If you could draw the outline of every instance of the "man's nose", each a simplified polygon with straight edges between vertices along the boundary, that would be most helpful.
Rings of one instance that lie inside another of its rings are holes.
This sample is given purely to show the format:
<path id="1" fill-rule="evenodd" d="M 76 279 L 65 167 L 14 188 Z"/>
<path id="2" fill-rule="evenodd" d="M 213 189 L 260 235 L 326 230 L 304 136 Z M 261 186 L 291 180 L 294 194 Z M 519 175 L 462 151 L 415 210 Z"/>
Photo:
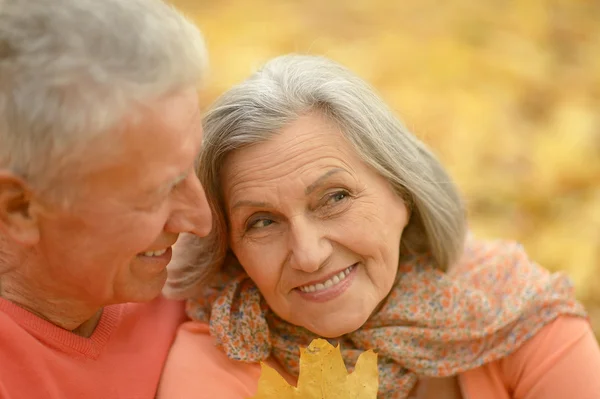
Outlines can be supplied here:
<path id="1" fill-rule="evenodd" d="M 165 230 L 174 233 L 190 233 L 202 237 L 208 235 L 212 227 L 212 214 L 206 196 L 205 192 L 199 180 L 195 174 L 191 173 L 181 183 L 173 200 L 173 204 L 172 213 L 165 227 Z"/>

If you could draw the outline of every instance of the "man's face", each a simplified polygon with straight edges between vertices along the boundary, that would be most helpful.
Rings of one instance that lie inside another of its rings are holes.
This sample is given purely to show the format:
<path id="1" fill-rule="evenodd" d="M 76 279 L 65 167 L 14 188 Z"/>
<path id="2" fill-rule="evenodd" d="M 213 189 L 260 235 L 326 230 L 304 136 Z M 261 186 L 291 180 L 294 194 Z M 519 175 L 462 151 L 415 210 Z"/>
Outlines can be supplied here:
<path id="1" fill-rule="evenodd" d="M 159 294 L 167 278 L 166 267 L 171 257 L 171 248 L 182 231 L 204 236 L 211 230 L 211 216 L 204 192 L 194 172 L 194 165 L 202 140 L 201 120 L 195 90 L 188 90 L 159 101 L 152 107 L 146 110 L 138 122 L 127 127 L 124 131 L 109 133 L 104 137 L 115 149 L 113 157 L 101 157 L 91 149 L 82 155 L 81 164 L 91 163 L 92 170 L 82 179 L 73 203 L 65 209 L 52 208 L 39 216 L 39 241 L 36 247 L 34 269 L 28 271 L 28 279 L 56 298 L 74 298 L 91 305 L 103 306 L 112 303 L 143 301 L 150 300 Z"/>

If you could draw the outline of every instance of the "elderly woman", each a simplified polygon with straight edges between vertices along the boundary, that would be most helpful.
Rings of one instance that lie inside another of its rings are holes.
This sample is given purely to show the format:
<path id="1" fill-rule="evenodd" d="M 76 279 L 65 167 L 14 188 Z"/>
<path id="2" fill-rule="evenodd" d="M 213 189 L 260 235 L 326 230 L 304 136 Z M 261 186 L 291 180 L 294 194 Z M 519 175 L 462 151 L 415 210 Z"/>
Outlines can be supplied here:
<path id="1" fill-rule="evenodd" d="M 180 258 L 171 281 L 172 295 L 193 296 L 187 311 L 191 318 L 210 323 L 210 331 L 229 358 L 248 363 L 267 361 L 277 366 L 290 382 L 298 376 L 298 349 L 317 337 L 326 337 L 340 343 L 345 362 L 352 366 L 361 350 L 376 349 L 379 356 L 380 398 L 432 397 L 474 399 L 600 398 L 600 352 L 581 305 L 574 298 L 571 284 L 563 274 L 551 274 L 528 259 L 521 246 L 508 242 L 483 242 L 469 235 L 462 201 L 448 174 L 428 149 L 405 129 L 371 88 L 343 67 L 320 57 L 286 56 L 274 59 L 246 81 L 228 91 L 218 100 L 204 121 L 205 143 L 200 174 L 216 217 L 212 235 L 185 249 L 187 258 Z M 193 381 L 206 371 L 194 365 L 201 354 L 195 352 L 195 342 L 203 341 L 206 328 L 191 322 L 183 327 L 172 351 L 164 379 L 174 397 L 197 397 L 202 387 Z M 245 365 L 233 371 L 230 397 L 246 397 L 256 389 L 256 365 Z M 211 273 L 216 274 L 210 291 L 199 284 Z M 212 256 L 204 249 L 213 248 Z"/>

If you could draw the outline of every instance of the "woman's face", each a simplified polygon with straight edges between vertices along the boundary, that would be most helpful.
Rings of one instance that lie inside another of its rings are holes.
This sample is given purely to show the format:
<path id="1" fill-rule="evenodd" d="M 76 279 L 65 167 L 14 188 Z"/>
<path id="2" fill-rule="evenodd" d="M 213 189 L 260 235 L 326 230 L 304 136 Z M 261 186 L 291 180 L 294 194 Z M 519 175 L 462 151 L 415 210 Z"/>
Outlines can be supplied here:
<path id="1" fill-rule="evenodd" d="M 316 113 L 302 117 L 268 141 L 233 153 L 227 158 L 222 179 L 227 214 L 230 222 L 230 245 L 241 264 L 260 290 L 271 309 L 282 319 L 325 337 L 337 337 L 360 328 L 391 290 L 398 268 L 400 238 L 408 220 L 407 207 L 385 179 L 365 164 L 346 141 L 335 125 Z"/>

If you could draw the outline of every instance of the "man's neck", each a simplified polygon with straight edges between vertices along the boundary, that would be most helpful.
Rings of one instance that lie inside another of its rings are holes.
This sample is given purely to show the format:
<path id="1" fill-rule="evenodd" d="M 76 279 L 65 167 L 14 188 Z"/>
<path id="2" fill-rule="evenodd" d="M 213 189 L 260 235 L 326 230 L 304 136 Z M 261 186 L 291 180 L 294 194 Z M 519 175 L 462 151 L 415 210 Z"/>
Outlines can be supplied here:
<path id="1" fill-rule="evenodd" d="M 17 246 L 10 242 L 0 232 L 0 297 L 10 301 L 41 318 L 57 326 L 81 336 L 89 338 L 98 324 L 102 314 L 102 305 L 95 306 L 80 300 L 65 299 L 73 296 L 66 292 L 57 292 L 57 287 L 47 283 L 56 282 L 54 276 L 31 276 L 28 271 L 37 269 L 29 266 L 32 262 L 39 262 L 36 256 L 29 251 L 19 252 Z"/>
<path id="2" fill-rule="evenodd" d="M 1 276 L 0 295 L 3 298 L 23 308 L 41 318 L 57 326 L 81 336 L 86 337 L 91 336 L 99 322 L 102 314 L 102 308 L 91 308 L 75 301 L 54 299 L 49 295 L 44 295 L 42 291 L 36 290 L 36 295 L 32 295 L 28 290 L 21 287 L 6 276 Z"/>
<path id="3" fill-rule="evenodd" d="M 89 338 L 93 333 L 101 318 L 102 314 L 102 309 L 100 309 L 93 317 L 89 319 L 84 322 L 78 327 L 72 330 L 73 333 L 79 335 L 83 337 Z"/>

